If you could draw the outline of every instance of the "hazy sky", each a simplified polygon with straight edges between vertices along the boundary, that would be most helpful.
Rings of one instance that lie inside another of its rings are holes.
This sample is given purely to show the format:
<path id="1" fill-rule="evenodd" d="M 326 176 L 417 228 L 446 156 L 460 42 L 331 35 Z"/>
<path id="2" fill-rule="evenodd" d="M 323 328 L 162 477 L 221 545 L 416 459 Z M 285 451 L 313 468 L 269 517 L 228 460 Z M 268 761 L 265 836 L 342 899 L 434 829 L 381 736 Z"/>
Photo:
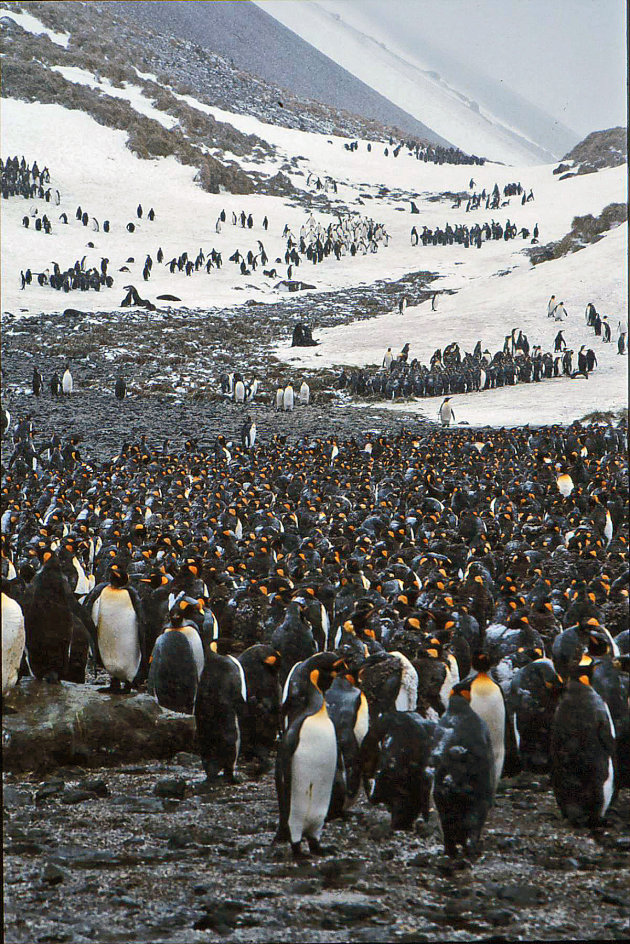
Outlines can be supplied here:
<path id="1" fill-rule="evenodd" d="M 492 76 L 580 134 L 627 123 L 626 22 L 626 0 L 322 0 L 326 9 L 356 7 L 362 23 L 372 22 L 374 35 L 380 34 L 385 43 L 389 39 L 412 52 L 415 40 L 422 47 L 424 59 L 431 53 L 436 61 L 429 63 L 453 83 L 474 84 L 474 72 L 480 71 Z M 299 4 L 305 0 L 285 0 L 268 3 L 257 0 L 259 6 L 281 19 L 283 4 Z"/>

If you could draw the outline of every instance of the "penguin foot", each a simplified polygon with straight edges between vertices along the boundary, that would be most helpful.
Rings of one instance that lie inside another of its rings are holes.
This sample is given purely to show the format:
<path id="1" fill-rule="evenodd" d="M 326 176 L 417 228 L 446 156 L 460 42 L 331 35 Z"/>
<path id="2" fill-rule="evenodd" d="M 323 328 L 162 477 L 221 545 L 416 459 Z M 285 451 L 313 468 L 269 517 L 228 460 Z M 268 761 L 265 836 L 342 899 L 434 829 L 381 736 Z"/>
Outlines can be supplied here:
<path id="1" fill-rule="evenodd" d="M 238 785 L 243 783 L 243 778 L 233 773 L 224 770 L 223 778 L 224 782 L 229 783 L 234 785 Z"/>
<path id="2" fill-rule="evenodd" d="M 302 850 L 301 845 L 301 841 L 296 843 L 291 843 L 291 848 L 294 860 L 297 861 L 304 861 L 309 859 L 309 855 Z"/>

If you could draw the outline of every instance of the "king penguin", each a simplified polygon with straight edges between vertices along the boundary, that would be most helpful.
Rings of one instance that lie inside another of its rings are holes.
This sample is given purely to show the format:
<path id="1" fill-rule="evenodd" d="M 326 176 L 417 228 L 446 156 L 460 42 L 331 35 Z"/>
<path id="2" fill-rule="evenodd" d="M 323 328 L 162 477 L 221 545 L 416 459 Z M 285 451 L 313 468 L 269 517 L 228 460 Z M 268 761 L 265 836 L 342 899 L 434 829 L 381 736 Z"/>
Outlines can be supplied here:
<path id="1" fill-rule="evenodd" d="M 62 376 L 61 385 L 62 391 L 64 395 L 71 395 L 73 392 L 73 380 L 72 375 L 70 371 L 69 366 L 67 366 Z"/>
<path id="2" fill-rule="evenodd" d="M 468 680 L 470 695 L 470 706 L 485 722 L 489 730 L 494 758 L 494 788 L 495 790 L 502 773 L 505 759 L 506 720 L 506 711 L 503 693 L 500 687 L 489 675 L 490 663 L 488 658 L 485 654 L 477 653 L 472 660 L 472 666 L 478 672 L 472 679 Z"/>
<path id="3" fill-rule="evenodd" d="M 279 808 L 279 826 L 276 838 L 279 842 L 289 838 L 294 858 L 302 858 L 301 841 L 306 837 L 311 853 L 322 854 L 320 840 L 331 798 L 337 763 L 337 740 L 334 726 L 327 711 L 324 693 L 332 681 L 333 673 L 322 668 L 312 670 L 309 676 L 302 680 L 306 707 L 290 724 L 281 741 L 276 760 L 276 786 Z"/>
<path id="4" fill-rule="evenodd" d="M 554 795 L 562 813 L 574 826 L 599 826 L 605 816 L 614 795 L 616 783 L 615 730 L 608 706 L 591 686 L 593 663 L 587 656 L 588 663 L 572 668 L 570 678 L 556 710 L 551 731 L 551 778 Z"/>
<path id="5" fill-rule="evenodd" d="M 439 417 L 443 427 L 448 427 L 453 419 L 455 421 L 455 415 L 450 403 L 451 397 L 446 397 L 443 401 L 439 409 Z"/>
<path id="6" fill-rule="evenodd" d="M 187 618 L 188 601 L 182 598 L 171 610 L 168 624 L 156 641 L 149 662 L 149 672 L 147 682 L 147 691 L 156 696 L 158 703 L 163 707 L 177 712 L 193 714 L 199 680 L 203 670 L 205 659 L 203 645 L 198 629 L 192 620 Z"/>
<path id="7" fill-rule="evenodd" d="M 17 683 L 20 666 L 25 646 L 25 627 L 23 611 L 19 603 L 3 591 L 1 597 L 2 645 L 2 697 L 4 698 Z"/>
<path id="8" fill-rule="evenodd" d="M 97 631 L 97 644 L 100 657 L 106 670 L 111 677 L 110 692 L 120 692 L 122 683 L 127 693 L 131 690 L 131 684 L 139 673 L 143 656 L 144 633 L 140 602 L 135 590 L 129 586 L 129 577 L 125 570 L 115 564 L 109 568 L 109 581 L 96 588 L 91 599 L 93 620 Z"/>

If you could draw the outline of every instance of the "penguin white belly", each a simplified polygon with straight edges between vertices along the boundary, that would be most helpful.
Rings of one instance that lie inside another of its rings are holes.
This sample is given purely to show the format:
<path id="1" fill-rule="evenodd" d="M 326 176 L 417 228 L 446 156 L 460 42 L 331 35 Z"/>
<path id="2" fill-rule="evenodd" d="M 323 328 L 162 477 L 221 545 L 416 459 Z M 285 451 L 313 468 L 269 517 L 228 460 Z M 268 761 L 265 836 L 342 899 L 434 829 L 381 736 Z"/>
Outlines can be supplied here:
<path id="1" fill-rule="evenodd" d="M 360 693 L 360 702 L 353 730 L 356 739 L 359 746 L 360 747 L 367 733 L 369 726 L 369 713 L 367 700 L 363 692 Z"/>
<path id="2" fill-rule="evenodd" d="M 19 604 L 3 592 L 1 597 L 2 615 L 2 693 L 3 697 L 16 685 L 21 661 L 25 645 L 25 630 L 23 613 Z"/>
<path id="3" fill-rule="evenodd" d="M 317 714 L 307 717 L 301 727 L 298 745 L 292 758 L 290 814 L 288 822 L 292 843 L 299 842 L 305 834 L 319 841 L 330 802 L 337 761 L 337 744 L 334 726 L 324 706 Z"/>
<path id="4" fill-rule="evenodd" d="M 503 769 L 505 750 L 505 708 L 500 688 L 489 680 L 479 679 L 471 688 L 471 707 L 486 723 L 489 729 L 494 758 L 494 765 L 495 771 L 494 784 L 495 790 Z"/>
<path id="5" fill-rule="evenodd" d="M 77 582 L 74 591 L 75 595 L 80 596 L 84 596 L 88 594 L 91 588 L 90 585 L 89 580 L 82 565 L 75 556 L 73 557 L 72 562 L 74 568 L 77 574 Z"/>
<path id="6" fill-rule="evenodd" d="M 197 671 L 198 679 L 200 678 L 204 668 L 205 660 L 202 641 L 196 629 L 190 626 L 186 626 L 179 630 L 186 638 L 191 648 Z"/>
<path id="7" fill-rule="evenodd" d="M 407 657 L 399 652 L 395 651 L 390 654 L 394 656 L 402 663 L 402 676 L 399 690 L 395 704 L 396 710 L 401 711 L 415 711 L 417 705 L 418 675 L 414 667 Z"/>
<path id="8" fill-rule="evenodd" d="M 614 791 L 614 768 L 612 758 L 609 757 L 608 764 L 608 775 L 603 785 L 603 798 L 601 815 L 602 819 L 605 815 L 612 799 Z"/>
<path id="9" fill-rule="evenodd" d="M 100 595 L 98 613 L 98 647 L 106 671 L 114 678 L 129 682 L 133 681 L 139 669 L 141 658 L 136 614 L 128 592 L 124 589 L 118 590 L 107 586 Z"/>

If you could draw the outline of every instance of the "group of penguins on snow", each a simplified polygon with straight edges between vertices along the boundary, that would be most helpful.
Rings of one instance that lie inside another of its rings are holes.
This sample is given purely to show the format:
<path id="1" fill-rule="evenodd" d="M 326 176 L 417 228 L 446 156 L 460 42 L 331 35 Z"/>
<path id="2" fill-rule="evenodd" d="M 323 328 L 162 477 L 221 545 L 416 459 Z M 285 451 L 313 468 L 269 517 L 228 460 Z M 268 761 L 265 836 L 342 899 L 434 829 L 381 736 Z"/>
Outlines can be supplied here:
<path id="1" fill-rule="evenodd" d="M 387 436 L 370 432 L 350 440 L 274 437 L 250 450 L 219 437 L 207 450 L 190 441 L 181 449 L 126 442 L 116 457 L 102 464 L 80 455 L 72 470 L 17 475 L 5 469 L 2 480 L 2 653 L 3 697 L 25 673 L 42 680 L 84 683 L 89 660 L 110 675 L 112 693 L 145 685 L 163 707 L 196 715 L 197 746 L 208 780 L 234 778 L 238 756 L 267 771 L 273 749 L 279 812 L 278 840 L 288 839 L 297 857 L 303 840 L 317 853 L 326 818 L 340 815 L 355 802 L 363 782 L 370 801 L 388 806 L 394 828 L 410 828 L 420 813 L 427 819 L 432 796 L 442 824 L 445 853 L 476 855 L 499 779 L 521 767 L 549 773 L 560 811 L 576 826 L 601 824 L 620 785 L 629 785 L 627 439 L 625 427 L 575 425 L 565 427 L 442 431 L 439 426 Z"/>
<path id="2" fill-rule="evenodd" d="M 403 141 L 395 142 L 394 138 L 390 136 L 388 143 L 384 148 L 384 154 L 387 158 L 391 155 L 396 159 L 405 147 L 410 155 L 426 163 L 445 164 L 463 164 L 484 166 L 485 158 L 467 154 L 454 147 L 445 147 L 438 145 L 430 145 L 413 141 Z M 357 139 L 353 141 L 344 143 L 344 148 L 351 152 L 358 152 L 360 143 Z M 373 142 L 366 142 L 366 151 L 372 153 Z"/>
<path id="3" fill-rule="evenodd" d="M 494 240 L 502 240 L 506 241 L 516 238 L 518 234 L 524 239 L 530 238 L 530 230 L 524 227 L 519 230 L 518 226 L 508 219 L 504 225 L 494 220 L 481 224 L 477 223 L 473 225 L 461 224 L 452 225 L 447 222 L 443 228 L 438 226 L 433 229 L 425 225 L 419 233 L 416 226 L 412 226 L 410 233 L 411 245 L 418 246 L 420 242 L 424 248 L 430 245 L 437 246 L 451 246 L 456 244 L 467 248 L 474 246 L 481 248 L 483 242 Z M 536 227 L 536 240 L 538 233 L 538 227 Z"/>
<path id="4" fill-rule="evenodd" d="M 556 337 L 553 353 L 543 351 L 540 345 L 531 346 L 527 336 L 522 330 L 515 329 L 505 337 L 503 348 L 492 355 L 478 340 L 472 353 L 466 352 L 462 355 L 458 342 L 451 342 L 445 348 L 435 350 L 427 367 L 414 358 L 409 362 L 410 344 L 406 343 L 396 357 L 390 346 L 385 353 L 381 368 L 369 369 L 342 370 L 336 382 L 337 389 L 345 389 L 356 396 L 370 396 L 394 399 L 400 397 L 428 397 L 469 393 L 562 377 L 587 379 L 597 364 L 595 352 L 583 345 L 577 355 L 577 364 L 573 360 L 574 352 L 567 348 L 563 338 Z"/>
<path id="5" fill-rule="evenodd" d="M 497 182 L 489 193 L 484 187 L 481 192 L 474 192 L 465 196 L 466 202 L 465 212 L 470 212 L 482 208 L 493 210 L 508 206 L 512 196 L 520 196 L 522 205 L 534 200 L 533 189 L 528 194 L 520 182 L 512 182 L 504 185 L 502 196 Z M 455 199 L 452 208 L 459 209 L 462 204 L 462 197 L 459 193 Z M 469 189 L 473 189 L 475 182 L 471 177 Z M 534 231 L 534 237 L 538 237 L 538 232 Z"/>

